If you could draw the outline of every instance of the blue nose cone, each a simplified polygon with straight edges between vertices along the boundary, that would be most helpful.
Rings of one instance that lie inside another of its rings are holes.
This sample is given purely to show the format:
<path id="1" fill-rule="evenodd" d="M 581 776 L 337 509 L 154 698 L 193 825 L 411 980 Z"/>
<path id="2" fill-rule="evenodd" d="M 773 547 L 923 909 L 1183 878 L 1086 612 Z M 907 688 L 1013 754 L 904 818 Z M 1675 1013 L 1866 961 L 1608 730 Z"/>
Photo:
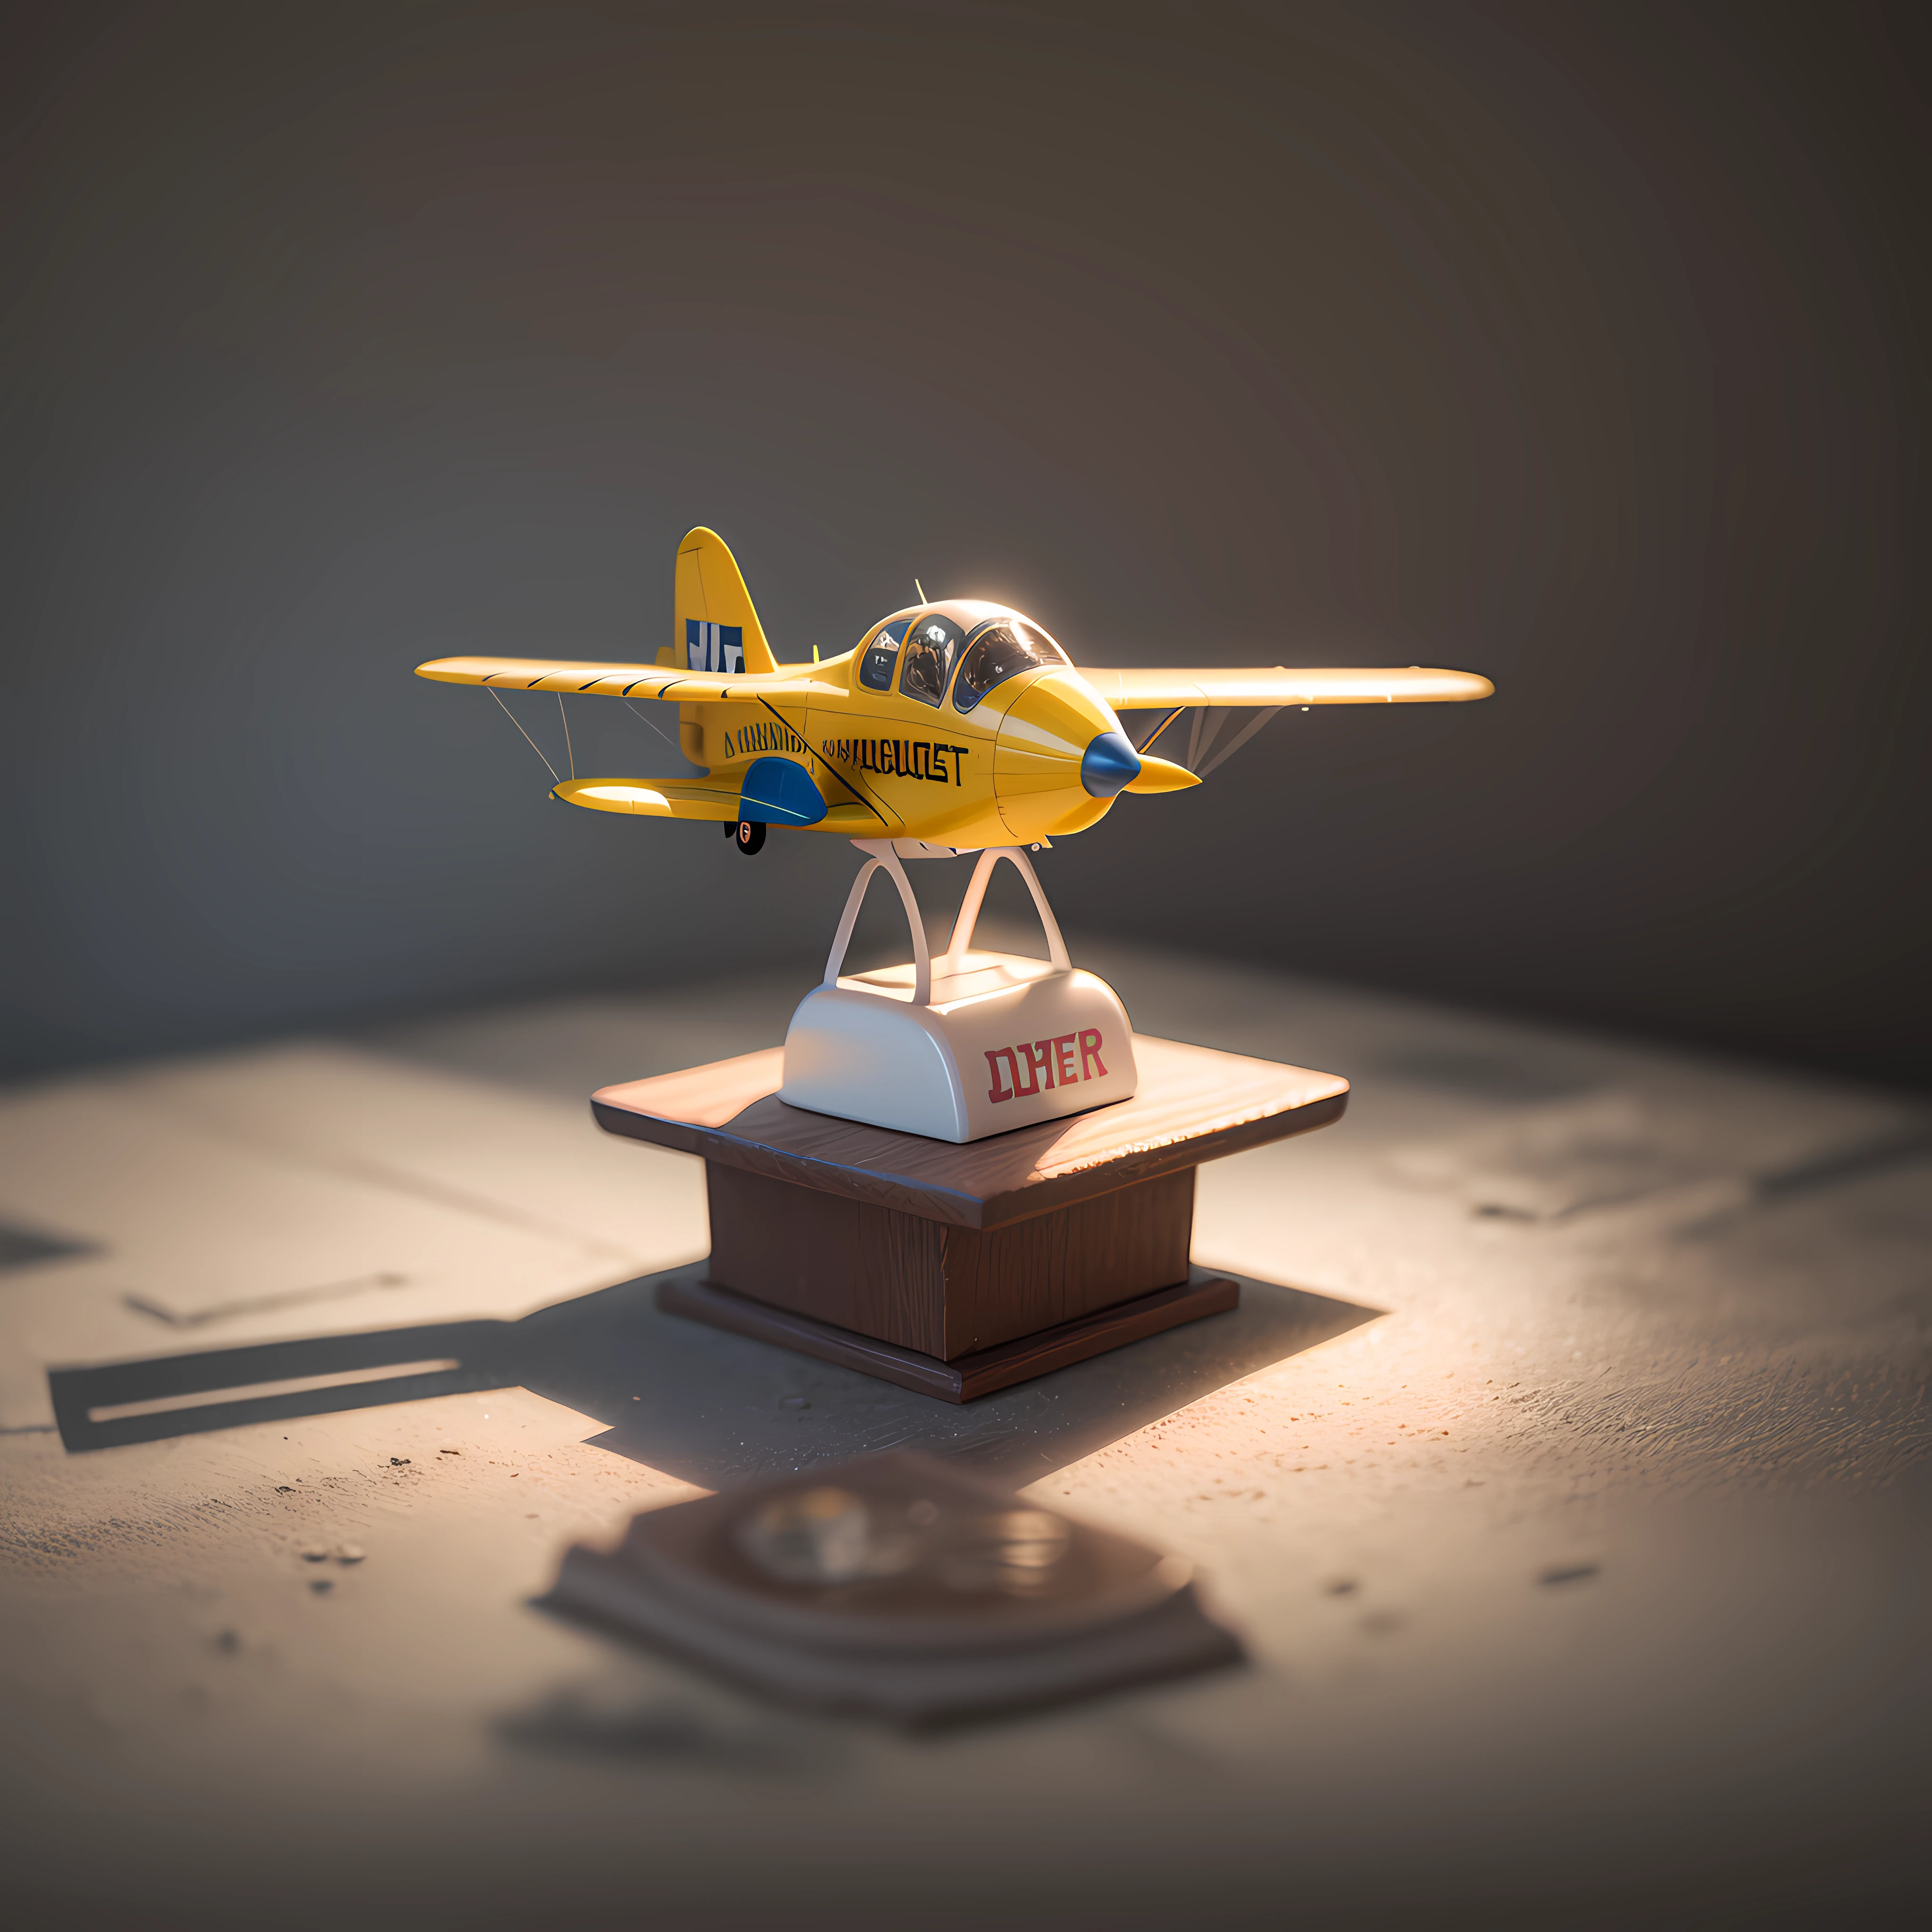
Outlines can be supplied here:
<path id="1" fill-rule="evenodd" d="M 1142 772 L 1141 761 L 1123 733 L 1112 731 L 1096 736 L 1087 748 L 1080 770 L 1082 786 L 1091 795 L 1099 797 L 1114 797 Z"/>

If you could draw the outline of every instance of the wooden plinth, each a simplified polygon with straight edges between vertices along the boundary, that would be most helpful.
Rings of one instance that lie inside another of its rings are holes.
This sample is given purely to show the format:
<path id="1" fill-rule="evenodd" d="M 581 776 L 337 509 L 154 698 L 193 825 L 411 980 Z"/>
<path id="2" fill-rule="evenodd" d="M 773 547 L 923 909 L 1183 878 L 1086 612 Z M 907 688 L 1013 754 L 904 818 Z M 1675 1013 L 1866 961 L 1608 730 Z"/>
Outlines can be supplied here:
<path id="1" fill-rule="evenodd" d="M 712 1243 L 709 1278 L 763 1302 L 946 1361 L 1073 1320 L 1132 1297 L 1171 1286 L 1187 1279 L 1194 1190 L 1194 1172 L 1186 1168 L 994 1229 L 974 1230 L 712 1163 L 707 1168 Z"/>
<path id="2" fill-rule="evenodd" d="M 677 1312 L 823 1357 L 952 1400 L 963 1400 L 1234 1304 L 1234 1284 L 1189 1270 L 1195 1168 L 1202 1161 L 1329 1124 L 1344 1111 L 1348 1087 L 1339 1077 L 1145 1036 L 1135 1039 L 1140 1089 L 1132 1100 L 962 1146 L 814 1114 L 779 1102 L 782 1048 L 600 1090 L 592 1099 L 595 1117 L 607 1130 L 704 1156 L 714 1241 L 705 1286 L 667 1290 L 662 1304 Z"/>
<path id="3" fill-rule="evenodd" d="M 709 1282 L 673 1280 L 658 1289 L 658 1305 L 666 1311 L 856 1370 L 945 1400 L 961 1403 L 1238 1304 L 1239 1289 L 1236 1282 L 1195 1270 L 1183 1284 L 1138 1297 L 1080 1319 L 948 1360 L 764 1304 Z"/>

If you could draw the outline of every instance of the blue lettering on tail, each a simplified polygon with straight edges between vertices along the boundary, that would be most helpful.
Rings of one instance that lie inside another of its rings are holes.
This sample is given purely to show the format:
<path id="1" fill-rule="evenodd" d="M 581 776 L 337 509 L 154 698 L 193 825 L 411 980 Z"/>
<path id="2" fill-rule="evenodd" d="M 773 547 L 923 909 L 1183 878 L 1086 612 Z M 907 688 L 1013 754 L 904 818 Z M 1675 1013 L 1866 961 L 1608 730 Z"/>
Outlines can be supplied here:
<path id="1" fill-rule="evenodd" d="M 690 671 L 736 675 L 743 674 L 742 627 L 723 626 L 692 618 L 685 622 L 688 668 Z"/>

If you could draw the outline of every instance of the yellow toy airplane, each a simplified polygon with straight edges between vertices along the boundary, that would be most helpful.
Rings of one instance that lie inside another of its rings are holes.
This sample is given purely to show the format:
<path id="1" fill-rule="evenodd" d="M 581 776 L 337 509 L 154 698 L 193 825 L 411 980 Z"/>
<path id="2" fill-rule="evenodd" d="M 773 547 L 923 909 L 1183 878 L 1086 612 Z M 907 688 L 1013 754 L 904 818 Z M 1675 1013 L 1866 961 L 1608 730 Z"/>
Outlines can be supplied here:
<path id="1" fill-rule="evenodd" d="M 676 557 L 674 640 L 652 666 L 458 657 L 422 664 L 417 674 L 437 681 L 676 703 L 680 750 L 705 776 L 686 778 L 572 778 L 554 786 L 556 798 L 595 810 L 722 823 L 747 854 L 761 849 L 770 824 L 964 851 L 1038 844 L 1091 826 L 1112 808 L 1118 796 L 1178 790 L 1201 782 L 1196 772 L 1150 750 L 1181 711 L 1243 707 L 1262 712 L 1220 752 L 1225 758 L 1278 710 L 1294 705 L 1457 701 L 1486 698 L 1494 687 L 1478 674 L 1432 669 L 1078 670 L 1041 626 L 1004 605 L 960 598 L 923 602 L 879 622 L 855 647 L 821 662 L 778 664 L 731 551 L 715 532 L 700 526 L 682 540 Z M 1123 728 L 1120 713 L 1163 713 L 1136 741 Z M 1190 762 L 1204 763 L 1208 748 L 1197 722 Z"/>

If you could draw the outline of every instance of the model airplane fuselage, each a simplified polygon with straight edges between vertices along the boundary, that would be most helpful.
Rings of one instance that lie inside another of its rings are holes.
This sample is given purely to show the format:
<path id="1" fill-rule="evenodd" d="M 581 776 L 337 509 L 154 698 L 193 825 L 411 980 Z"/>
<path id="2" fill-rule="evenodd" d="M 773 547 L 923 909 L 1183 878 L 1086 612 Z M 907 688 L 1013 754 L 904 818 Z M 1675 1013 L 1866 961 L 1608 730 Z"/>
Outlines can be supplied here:
<path id="1" fill-rule="evenodd" d="M 785 665 L 776 660 L 731 552 L 714 532 L 698 529 L 678 550 L 674 638 L 653 664 L 445 658 L 418 666 L 418 675 L 441 681 L 676 704 L 680 750 L 704 775 L 682 778 L 572 778 L 554 786 L 556 797 L 586 808 L 646 817 L 707 820 L 736 827 L 741 849 L 757 850 L 769 824 L 962 850 L 1035 844 L 1085 829 L 1107 814 L 1119 796 L 1178 790 L 1199 780 L 1150 749 L 1173 718 L 1185 709 L 1465 700 L 1490 695 L 1489 680 L 1468 673 L 1409 668 L 1114 670 L 1076 668 L 1046 630 L 1007 606 L 970 600 L 941 599 L 893 613 L 840 656 Z M 1165 713 L 1135 741 L 1122 724 L 1123 714 Z"/>

